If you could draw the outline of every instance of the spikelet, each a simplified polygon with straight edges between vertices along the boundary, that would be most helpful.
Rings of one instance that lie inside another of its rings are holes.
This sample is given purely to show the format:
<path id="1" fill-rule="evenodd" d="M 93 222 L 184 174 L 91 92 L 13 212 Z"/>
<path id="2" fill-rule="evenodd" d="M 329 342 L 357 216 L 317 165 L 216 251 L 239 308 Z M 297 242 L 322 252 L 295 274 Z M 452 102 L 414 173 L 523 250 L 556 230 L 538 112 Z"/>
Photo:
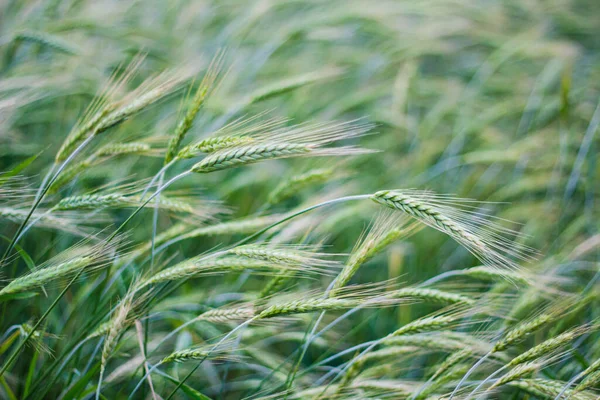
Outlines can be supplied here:
<path id="1" fill-rule="evenodd" d="M 400 336 L 388 336 L 381 342 L 386 345 L 392 345 L 396 346 L 405 345 L 415 346 L 452 352 L 464 349 L 465 345 L 465 341 L 457 340 L 442 330 L 435 333 L 417 334 L 412 335 L 408 334 Z M 472 347 L 469 343 L 466 344 Z"/>
<path id="2" fill-rule="evenodd" d="M 245 146 L 239 146 L 215 152 L 205 158 L 191 168 L 191 172 L 206 173 L 242 165 L 254 163 L 265 160 L 295 157 L 308 155 L 315 156 L 334 156 L 365 153 L 365 150 L 351 147 L 324 148 L 323 146 L 333 142 L 363 135 L 370 127 L 364 124 L 353 125 L 352 123 L 336 124 L 302 125 L 289 128 L 283 128 L 278 132 L 269 132 L 256 138 L 257 143 Z"/>
<path id="3" fill-rule="evenodd" d="M 589 373 L 579 385 L 577 385 L 574 391 L 577 393 L 587 389 L 597 387 L 599 382 L 600 382 L 600 371 L 596 370 L 596 371 Z"/>
<path id="4" fill-rule="evenodd" d="M 280 262 L 275 263 L 267 261 L 250 259 L 251 258 L 234 256 L 219 258 L 210 258 L 205 260 L 206 256 L 198 256 L 163 270 L 146 279 L 140 284 L 140 288 L 149 285 L 169 281 L 192 277 L 194 276 L 251 270 L 265 274 L 278 274 L 286 270 L 300 272 L 306 274 L 321 274 L 326 272 L 322 268 L 295 264 L 287 264 Z"/>
<path id="5" fill-rule="evenodd" d="M 412 321 L 399 328 L 382 339 L 382 342 L 392 337 L 418 333 L 424 333 L 441 330 L 454 327 L 463 319 L 468 315 L 472 315 L 477 312 L 485 311 L 485 308 L 478 309 L 473 307 L 468 304 L 463 304 L 457 303 L 431 314 Z M 395 301 L 403 301 L 401 299 Z"/>
<path id="6" fill-rule="evenodd" d="M 339 310 L 353 308 L 360 305 L 361 301 L 356 299 L 318 298 L 316 299 L 306 299 L 276 304 L 270 306 L 257 315 L 257 319 L 264 319 L 294 314 L 307 313 L 319 311 Z"/>
<path id="7" fill-rule="evenodd" d="M 55 158 L 56 162 L 64 161 L 73 151 L 79 143 L 89 136 L 93 131 L 97 130 L 100 123 L 105 118 L 117 107 L 116 98 L 123 91 L 126 84 L 130 81 L 141 64 L 143 57 L 136 57 L 129 65 L 123 75 L 117 79 L 116 75 L 111 76 L 102 89 L 89 106 L 83 116 L 74 126 L 62 144 Z"/>
<path id="8" fill-rule="evenodd" d="M 579 336 L 589 331 L 589 327 L 579 327 L 563 333 L 555 337 L 548 339 L 533 347 L 516 357 L 506 364 L 507 367 L 513 367 L 524 362 L 535 360 L 543 356 L 547 356 L 561 347 L 569 343 Z"/>
<path id="9" fill-rule="evenodd" d="M 149 285 L 169 281 L 192 277 L 204 273 L 209 273 L 233 271 L 239 271 L 247 269 L 260 268 L 265 268 L 265 263 L 255 261 L 239 257 L 230 257 L 219 259 L 210 259 L 204 262 L 202 256 L 186 260 L 171 267 L 165 269 L 149 277 L 141 282 L 139 288 Z"/>
<path id="10" fill-rule="evenodd" d="M 433 381 L 437 379 L 448 371 L 455 367 L 455 366 L 473 355 L 473 349 L 466 348 L 455 352 L 448 356 L 439 366 L 429 380 Z"/>
<path id="11" fill-rule="evenodd" d="M 111 112 L 113 105 L 106 103 L 99 105 L 99 110 L 92 110 L 96 113 L 89 116 L 84 116 L 85 119 L 78 123 L 74 127 L 63 143 L 56 156 L 56 162 L 62 162 L 73 152 L 78 144 L 88 137 L 90 133 L 94 131 L 101 121 Z"/>
<path id="12" fill-rule="evenodd" d="M 106 335 L 109 331 L 111 329 L 112 321 L 109 320 L 100 324 L 98 327 L 87 336 L 87 339 L 89 339 Z"/>
<path id="13" fill-rule="evenodd" d="M 493 353 L 505 350 L 513 344 L 521 341 L 529 336 L 543 326 L 563 317 L 574 309 L 574 305 L 578 304 L 581 299 L 579 296 L 574 296 L 570 297 L 566 297 L 555 303 L 550 305 L 547 309 L 543 310 L 536 315 L 520 322 L 505 332 L 501 339 L 496 342 L 492 350 Z M 588 328 L 584 326 L 574 330 L 575 334 L 581 330 L 585 331 Z"/>
<path id="14" fill-rule="evenodd" d="M 32 214 L 32 219 L 35 220 L 38 226 L 46 228 L 59 230 L 82 236 L 87 232 L 83 225 L 84 221 L 86 223 L 92 222 L 89 220 L 83 221 L 68 213 L 56 213 L 53 215 L 49 213 L 49 210 L 45 210 L 38 208 L 38 211 Z M 20 223 L 25 220 L 28 214 L 28 210 L 9 207 L 0 207 L 0 219 L 8 220 L 16 223 Z"/>
<path id="15" fill-rule="evenodd" d="M 484 215 L 474 209 L 478 204 L 470 200 L 454 198 L 449 196 L 432 194 L 428 192 L 409 190 L 383 190 L 372 195 L 371 199 L 378 203 L 404 212 L 425 224 L 447 234 L 461 244 L 486 265 L 493 267 L 518 270 L 518 262 L 530 259 L 534 251 L 527 247 L 519 248 L 514 242 L 507 238 L 507 235 L 516 233 L 486 219 Z"/>
<path id="16" fill-rule="evenodd" d="M 463 270 L 455 271 L 461 275 L 463 275 L 486 281 L 498 281 L 504 279 L 522 285 L 527 285 L 531 283 L 529 279 L 520 271 L 498 270 L 497 268 L 486 266 L 478 266 L 476 267 L 468 268 Z"/>
<path id="17" fill-rule="evenodd" d="M 362 265 L 376 254 L 381 251 L 392 242 L 402 237 L 406 237 L 416 230 L 417 224 L 411 224 L 409 218 L 397 214 L 392 212 L 387 212 L 379 215 L 376 219 L 367 235 L 355 247 L 348 261 L 338 276 L 330 293 L 330 296 L 334 296 L 338 291 L 348 283 Z"/>
<path id="18" fill-rule="evenodd" d="M 389 336 L 399 336 L 407 334 L 420 333 L 427 332 L 440 329 L 444 329 L 453 324 L 457 321 L 458 317 L 454 315 L 438 315 L 418 319 L 411 322 L 391 333 Z"/>
<path id="19" fill-rule="evenodd" d="M 542 364 L 538 362 L 532 362 L 518 365 L 506 374 L 500 378 L 492 385 L 487 389 L 489 391 L 495 388 L 524 377 L 532 374 L 539 370 Z"/>
<path id="20" fill-rule="evenodd" d="M 582 391 L 588 388 L 594 387 L 600 380 L 600 359 L 598 359 L 591 364 L 583 371 L 579 374 L 579 378 L 584 377 L 582 381 L 575 389 L 576 392 Z"/>
<path id="21" fill-rule="evenodd" d="M 359 396 L 364 393 L 368 396 L 377 396 L 374 398 L 380 398 L 381 394 L 386 394 L 390 398 L 406 398 L 406 396 L 412 392 L 413 386 L 412 382 L 407 382 L 395 380 L 375 379 L 360 379 L 352 384 L 351 389 L 352 391 L 349 395 L 352 396 L 352 392 L 357 396 Z"/>
<path id="22" fill-rule="evenodd" d="M 140 196 L 134 195 L 125 195 L 119 192 L 106 194 L 93 194 L 72 196 L 61 199 L 51 210 L 65 211 L 72 210 L 93 210 L 107 208 L 124 208 L 139 207 L 152 208 L 156 207 L 173 212 L 185 213 L 197 216 L 204 220 L 213 219 L 213 212 L 218 212 L 222 209 L 213 204 L 209 207 L 196 205 L 188 202 L 184 199 L 162 196 L 155 202 L 149 202 L 145 204 L 144 200 Z"/>
<path id="23" fill-rule="evenodd" d="M 492 352 L 496 352 L 504 350 L 516 342 L 520 341 L 544 325 L 556 319 L 556 315 L 549 313 L 542 313 L 534 318 L 520 323 L 506 333 L 493 347 Z"/>
<path id="24" fill-rule="evenodd" d="M 12 280 L 7 286 L 0 290 L 0 295 L 12 294 L 26 291 L 46 285 L 56 280 L 75 275 L 82 269 L 90 272 L 106 266 L 112 257 L 114 252 L 118 245 L 118 240 L 111 244 L 107 244 L 103 242 L 93 246 L 86 246 L 85 241 L 69 249 L 64 251 L 57 256 L 42 264 L 32 272 Z"/>
<path id="25" fill-rule="evenodd" d="M 258 296 L 259 299 L 263 300 L 281 290 L 286 283 L 290 278 L 289 274 L 280 273 L 280 274 L 273 277 L 264 287 L 261 291 Z"/>
<path id="26" fill-rule="evenodd" d="M 336 171 L 332 168 L 320 168 L 318 169 L 314 169 L 298 175 L 295 175 L 280 183 L 269 195 L 267 202 L 269 204 L 276 204 L 291 197 L 299 192 L 304 188 L 313 184 L 325 182 L 333 176 Z"/>
<path id="27" fill-rule="evenodd" d="M 209 66 L 206 73 L 186 111 L 185 115 L 180 121 L 175 130 L 174 135 L 169 142 L 165 158 L 165 165 L 174 159 L 177 154 L 181 143 L 187 133 L 192 126 L 193 122 L 206 99 L 215 88 L 219 74 L 222 68 L 223 58 L 223 52 L 216 55 Z"/>
<path id="28" fill-rule="evenodd" d="M 160 362 L 161 364 L 175 362 L 179 363 L 194 360 L 204 360 L 209 359 L 215 361 L 234 361 L 239 360 L 239 357 L 226 354 L 227 350 L 223 349 L 212 350 L 210 347 L 198 347 L 197 348 L 193 348 L 176 351 L 165 357 Z"/>
<path id="29" fill-rule="evenodd" d="M 1 207 L 0 210 L 0 218 L 14 222 L 18 223 L 22 221 L 26 218 L 27 214 L 26 211 L 10 207 Z"/>
<path id="30" fill-rule="evenodd" d="M 49 194 L 53 194 L 59 191 L 60 188 L 73 181 L 75 177 L 92 166 L 93 162 L 87 159 L 74 164 L 69 167 L 62 172 L 52 184 L 48 192 Z"/>
<path id="31" fill-rule="evenodd" d="M 225 322 L 235 320 L 246 320 L 252 318 L 254 315 L 254 311 L 253 307 L 249 306 L 240 306 L 242 307 L 224 308 L 216 309 L 204 312 L 196 319 L 211 322 Z"/>
<path id="32" fill-rule="evenodd" d="M 244 100 L 246 104 L 250 104 L 262 101 L 282 94 L 306 85 L 325 79 L 329 79 L 338 76 L 343 71 L 337 68 L 327 68 L 322 71 L 312 72 L 289 78 L 271 84 L 249 95 L 248 99 Z"/>
<path id="33" fill-rule="evenodd" d="M 337 389 L 337 394 L 345 390 L 359 374 L 363 369 L 365 364 L 376 361 L 381 361 L 389 358 L 394 359 L 409 354 L 413 355 L 419 350 L 417 347 L 403 346 L 401 347 L 395 346 L 369 353 L 358 359 L 352 364 L 341 379 Z M 357 385 L 356 381 L 354 385 Z"/>
<path id="34" fill-rule="evenodd" d="M 43 339 L 46 338 L 58 339 L 59 337 L 46 332 L 41 331 L 39 328 L 35 331 L 33 331 L 33 328 L 30 324 L 24 323 L 19 326 L 18 334 L 20 332 L 20 336 L 24 338 L 28 337 L 33 332 L 33 333 L 30 337 L 30 341 L 29 343 L 36 351 L 47 354 L 52 355 L 52 348 L 45 344 Z"/>
<path id="35" fill-rule="evenodd" d="M 130 142 L 128 143 L 111 143 L 104 146 L 99 149 L 88 158 L 66 168 L 57 178 L 52 184 L 49 190 L 50 194 L 55 193 L 61 188 L 72 181 L 76 176 L 94 166 L 97 165 L 113 156 L 130 154 L 147 155 L 151 155 L 153 151 L 149 144 L 138 142 Z"/>
<path id="36" fill-rule="evenodd" d="M 276 263 L 281 263 L 291 265 L 303 265 L 308 268 L 313 267 L 333 268 L 339 265 L 336 261 L 324 259 L 330 255 L 323 253 L 319 253 L 313 250 L 314 246 L 304 246 L 263 244 L 261 245 L 246 245 L 233 248 L 229 251 L 236 255 Z"/>
<path id="37" fill-rule="evenodd" d="M 448 292 L 435 289 L 415 288 L 403 288 L 387 294 L 385 295 L 392 298 L 407 298 L 420 300 L 443 304 L 463 304 L 470 305 L 476 303 L 473 299 L 463 295 Z"/>
<path id="38" fill-rule="evenodd" d="M 381 292 L 385 290 L 389 285 L 385 282 L 373 284 L 350 286 L 339 292 L 336 297 L 314 297 L 310 296 L 306 298 L 287 301 L 279 299 L 272 299 L 271 304 L 257 316 L 257 319 L 294 314 L 306 313 L 319 311 L 347 309 L 357 307 L 378 307 L 394 305 L 399 303 L 399 300 L 388 298 L 381 296 Z"/>
<path id="39" fill-rule="evenodd" d="M 102 195 L 97 194 L 74 196 L 63 198 L 52 208 L 55 210 L 65 210 L 88 209 L 98 209 L 107 207 L 130 206 L 132 205 L 123 194 L 116 193 Z"/>
<path id="40" fill-rule="evenodd" d="M 135 282 L 116 308 L 109 323 L 101 355 L 101 367 L 99 387 L 100 387 L 102 377 L 106 368 L 107 362 L 112 355 L 120 337 L 131 321 L 130 317 L 130 313 L 134 307 L 134 302 L 141 300 L 135 298 Z"/>
<path id="41" fill-rule="evenodd" d="M 540 398 L 551 400 L 555 399 L 561 392 L 566 382 L 544 379 L 521 379 L 508 383 L 509 385 L 520 389 L 533 395 Z M 597 400 L 597 395 L 589 392 L 582 392 L 576 393 L 571 390 L 567 390 L 564 394 L 565 398 L 568 398 L 572 400 Z"/>
<path id="42" fill-rule="evenodd" d="M 199 217 L 202 221 L 211 220 L 216 220 L 215 215 L 224 211 L 225 209 L 216 202 L 204 201 L 201 203 L 191 203 L 187 197 L 172 197 L 163 195 L 156 201 L 148 203 L 145 207 L 157 207 L 160 209 L 167 210 L 172 212 L 185 213 Z M 130 196 L 126 199 L 134 206 L 140 206 L 144 204 L 144 200 L 141 196 L 136 195 Z"/>
<path id="43" fill-rule="evenodd" d="M 182 148 L 177 155 L 176 158 L 185 159 L 192 158 L 201 153 L 213 153 L 217 151 L 239 146 L 249 145 L 253 142 L 252 138 L 241 136 L 223 136 L 221 137 L 213 137 L 207 138 L 197 143 Z"/>
<path id="44" fill-rule="evenodd" d="M 19 32 L 14 35 L 14 41 L 22 41 L 33 42 L 52 49 L 70 55 L 76 55 L 81 53 L 81 50 L 72 44 L 58 37 L 45 32 L 27 30 Z"/>
<path id="45" fill-rule="evenodd" d="M 225 169 L 237 166 L 250 164 L 265 160 L 274 159 L 288 158 L 307 154 L 316 151 L 316 146 L 308 144 L 282 143 L 280 144 L 260 145 L 236 147 L 230 150 L 223 150 L 207 157 L 192 167 L 191 171 L 197 173 L 207 173 Z"/>
<path id="46" fill-rule="evenodd" d="M 108 113 L 101 119 L 93 130 L 92 134 L 97 135 L 122 122 L 160 100 L 180 88 L 182 83 L 189 78 L 189 71 L 181 70 L 175 71 L 166 71 L 154 77 L 146 79 L 141 85 L 118 102 L 112 105 L 112 111 Z"/>
<path id="47" fill-rule="evenodd" d="M 114 143 L 108 144 L 102 147 L 95 153 L 97 157 L 108 156 L 120 155 L 127 154 L 143 154 L 151 152 L 151 147 L 148 143 L 134 142 L 130 142 L 128 143 Z"/>
<path id="48" fill-rule="evenodd" d="M 286 121 L 282 119 L 272 118 L 263 121 L 264 112 L 249 118 L 241 117 L 227 124 L 219 129 L 210 136 L 199 141 L 184 147 L 177 154 L 177 158 L 183 159 L 195 157 L 202 153 L 211 153 L 233 147 L 248 145 L 259 142 L 256 136 L 268 132 L 282 128 Z"/>

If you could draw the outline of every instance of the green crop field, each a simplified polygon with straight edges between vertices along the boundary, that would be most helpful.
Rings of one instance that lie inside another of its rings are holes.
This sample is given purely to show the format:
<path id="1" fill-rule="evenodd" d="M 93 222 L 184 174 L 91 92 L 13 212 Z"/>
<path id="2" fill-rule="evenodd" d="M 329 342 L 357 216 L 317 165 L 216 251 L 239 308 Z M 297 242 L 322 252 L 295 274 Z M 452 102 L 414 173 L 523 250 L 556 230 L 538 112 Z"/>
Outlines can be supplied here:
<path id="1" fill-rule="evenodd" d="M 412 399 L 570 399 L 591 400 L 600 397 L 600 35 L 600 0 L 170 0 L 0 0 L 0 399 L 203 399 Z"/>

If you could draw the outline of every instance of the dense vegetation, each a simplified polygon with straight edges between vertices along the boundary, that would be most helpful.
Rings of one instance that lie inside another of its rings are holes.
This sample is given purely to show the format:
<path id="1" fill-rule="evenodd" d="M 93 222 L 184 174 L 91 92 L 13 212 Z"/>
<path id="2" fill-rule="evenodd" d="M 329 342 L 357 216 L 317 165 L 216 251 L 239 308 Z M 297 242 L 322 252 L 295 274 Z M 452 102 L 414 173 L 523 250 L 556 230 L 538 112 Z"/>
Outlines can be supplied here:
<path id="1" fill-rule="evenodd" d="M 0 292 L 0 397 L 8 399 L 173 399 L 353 399 L 597 398 L 600 388 L 600 260 L 598 160 L 600 112 L 600 2 L 590 0 L 274 1 L 183 1 L 6 0 L 0 7 L 0 261 L 2 281 Z"/>

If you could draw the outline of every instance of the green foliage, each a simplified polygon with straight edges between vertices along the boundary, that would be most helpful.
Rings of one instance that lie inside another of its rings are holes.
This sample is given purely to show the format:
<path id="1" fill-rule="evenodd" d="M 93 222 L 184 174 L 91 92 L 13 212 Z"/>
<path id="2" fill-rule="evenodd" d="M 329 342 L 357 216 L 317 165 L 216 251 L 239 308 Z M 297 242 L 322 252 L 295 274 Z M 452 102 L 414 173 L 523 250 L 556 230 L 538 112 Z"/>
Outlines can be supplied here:
<path id="1" fill-rule="evenodd" d="M 600 147 L 600 3 L 591 0 L 529 1 L 492 0 L 376 1 L 157 1 L 23 0 L 0 3 L 0 320 L 0 399 L 178 399 L 474 398 L 593 399 L 600 394 L 600 213 L 597 154 Z"/>

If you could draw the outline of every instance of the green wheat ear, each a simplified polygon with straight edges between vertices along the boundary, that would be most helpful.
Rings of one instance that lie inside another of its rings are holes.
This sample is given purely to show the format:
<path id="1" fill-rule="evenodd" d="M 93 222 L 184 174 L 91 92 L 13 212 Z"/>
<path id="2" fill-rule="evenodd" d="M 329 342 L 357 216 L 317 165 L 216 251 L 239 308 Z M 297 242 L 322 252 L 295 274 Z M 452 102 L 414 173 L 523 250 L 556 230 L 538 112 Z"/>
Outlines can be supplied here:
<path id="1" fill-rule="evenodd" d="M 250 164 L 265 160 L 295 157 L 309 154 L 314 150 L 314 146 L 307 144 L 281 143 L 283 144 L 247 146 L 225 150 L 210 155 L 192 167 L 191 171 L 197 173 L 206 173 L 234 167 L 244 165 Z"/>
<path id="2" fill-rule="evenodd" d="M 204 77 L 197 89 L 183 117 L 178 124 L 172 137 L 168 144 L 165 160 L 166 165 L 175 158 L 179 150 L 180 145 L 185 136 L 192 126 L 194 120 L 210 93 L 214 90 L 222 68 L 224 59 L 224 53 L 218 53 L 210 64 Z"/>
<path id="3" fill-rule="evenodd" d="M 600 0 L 272 1 L 166 1 L 0 0 L 0 171 L 0 354 L 0 397 L 8 399 L 117 399 L 239 398 L 268 400 L 335 399 L 472 400 L 476 399 L 597 400 L 600 389 L 600 262 L 598 151 L 600 147 Z M 540 262 L 529 243 L 549 252 Z M 383 189 L 416 186 L 432 190 Z M 215 49 L 232 45 L 227 55 Z"/>
<path id="4" fill-rule="evenodd" d="M 0 295 L 5 295 L 19 293 L 42 287 L 50 284 L 58 280 L 64 279 L 81 273 L 81 271 L 92 272 L 107 266 L 111 259 L 115 256 L 115 250 L 121 245 L 117 239 L 114 243 L 107 243 L 101 242 L 92 246 L 87 245 L 85 241 L 64 251 L 53 258 L 42 264 L 30 272 L 11 281 L 5 287 L 0 290 Z"/>
<path id="5" fill-rule="evenodd" d="M 496 224 L 473 210 L 473 201 L 456 198 L 445 195 L 438 195 L 428 192 L 409 190 L 382 190 L 370 196 L 372 200 L 387 207 L 401 211 L 411 216 L 419 221 L 448 235 L 458 242 L 488 266 L 512 270 L 518 270 L 519 266 L 517 262 L 530 260 L 536 252 L 532 248 L 519 246 L 507 236 L 515 233 L 510 230 Z"/>
<path id="6" fill-rule="evenodd" d="M 63 39 L 51 34 L 45 32 L 26 30 L 28 31 L 22 31 L 14 35 L 13 41 L 18 42 L 32 42 L 57 51 L 71 55 L 77 55 L 81 53 L 81 50 L 73 44 Z"/>

